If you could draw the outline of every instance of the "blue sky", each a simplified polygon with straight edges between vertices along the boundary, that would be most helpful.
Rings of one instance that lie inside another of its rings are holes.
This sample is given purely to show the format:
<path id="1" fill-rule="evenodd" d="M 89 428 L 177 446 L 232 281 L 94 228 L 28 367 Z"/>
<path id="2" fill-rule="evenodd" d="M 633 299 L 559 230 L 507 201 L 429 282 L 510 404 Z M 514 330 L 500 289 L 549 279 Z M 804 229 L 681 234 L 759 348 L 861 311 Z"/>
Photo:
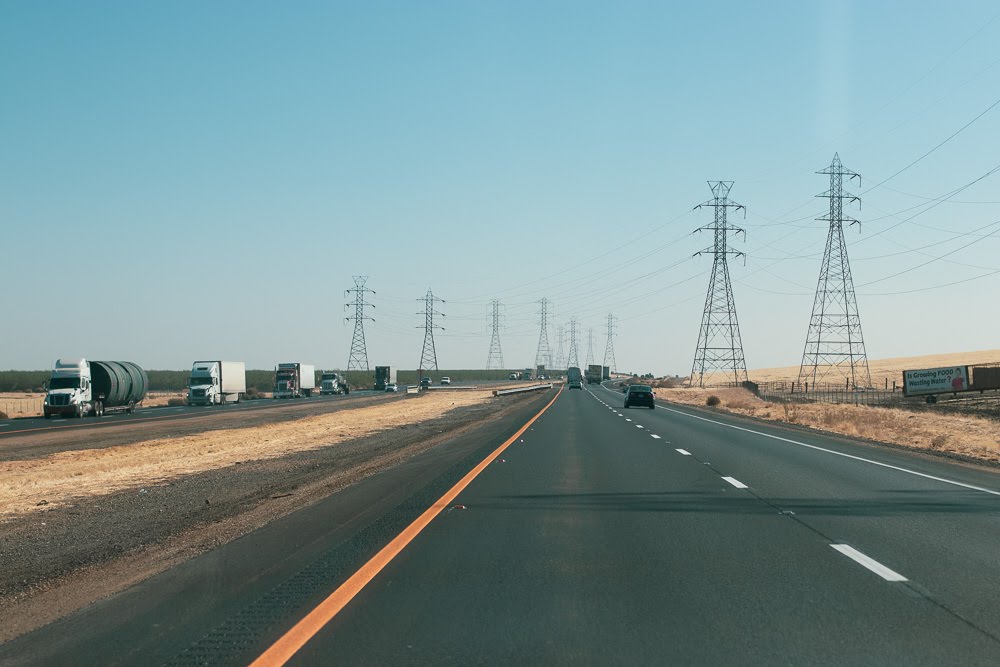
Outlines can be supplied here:
<path id="1" fill-rule="evenodd" d="M 552 299 L 552 325 L 579 318 L 585 355 L 587 329 L 595 328 L 595 357 L 603 357 L 607 312 L 620 318 L 615 350 L 620 369 L 686 374 L 690 369 L 711 261 L 691 256 L 711 240 L 690 232 L 711 221 L 710 211 L 691 209 L 711 196 L 705 180 L 735 180 L 731 197 L 747 206 L 746 239 L 734 242 L 748 257 L 730 266 L 748 366 L 792 365 L 801 357 L 826 230 L 820 221 L 827 181 L 817 174 L 838 150 L 845 165 L 861 174 L 862 205 L 847 241 L 870 357 L 997 348 L 1000 222 L 999 172 L 940 202 L 935 201 L 1000 165 L 1000 106 L 987 113 L 915 164 L 894 177 L 1000 98 L 999 9 L 991 2 L 588 3 L 584 2 L 146 3 L 7 2 L 0 9 L 0 215 L 3 231 L 1 368 L 47 368 L 59 356 L 129 359 L 149 368 L 186 368 L 194 358 L 241 358 L 254 368 L 296 359 L 327 367 L 345 366 L 352 340 L 343 305 L 354 274 L 368 275 L 377 319 L 366 327 L 370 362 L 415 368 L 423 345 L 418 300 L 429 288 L 446 300 L 436 344 L 441 368 L 484 367 L 489 347 L 488 301 L 496 297 L 506 304 L 501 340 L 507 367 L 522 367 L 535 361 L 538 299 Z"/>

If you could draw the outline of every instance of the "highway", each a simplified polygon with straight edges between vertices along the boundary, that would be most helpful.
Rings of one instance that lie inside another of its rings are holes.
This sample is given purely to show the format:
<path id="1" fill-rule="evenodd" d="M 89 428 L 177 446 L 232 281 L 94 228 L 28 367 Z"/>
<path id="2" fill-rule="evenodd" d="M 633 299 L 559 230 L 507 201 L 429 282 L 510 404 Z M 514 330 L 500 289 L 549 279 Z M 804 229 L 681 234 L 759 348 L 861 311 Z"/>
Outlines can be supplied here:
<path id="1" fill-rule="evenodd" d="M 53 417 L 47 420 L 43 417 L 23 418 L 0 420 L 0 440 L 10 436 L 49 430 L 83 429 L 100 427 L 104 425 L 118 425 L 128 423 L 144 423 L 152 421 L 177 420 L 203 416 L 207 414 L 237 414 L 252 411 L 280 409 L 296 406 L 348 399 L 352 397 L 379 395 L 385 393 L 368 390 L 360 390 L 347 395 L 312 396 L 308 398 L 281 400 L 266 399 L 211 406 L 182 406 L 140 407 L 132 414 L 121 412 L 107 413 L 99 418 L 90 417 L 76 418 Z"/>
<path id="2" fill-rule="evenodd" d="M 553 391 L 521 413 L 457 439 L 128 590 L 0 647 L 1 664 L 281 664 L 598 663 L 629 664 L 1000 664 L 1000 474 L 991 469 L 663 403 L 655 409 L 622 409 L 622 394 L 593 385 L 584 391 Z M 554 398 L 550 406 L 520 434 L 517 430 Z"/>

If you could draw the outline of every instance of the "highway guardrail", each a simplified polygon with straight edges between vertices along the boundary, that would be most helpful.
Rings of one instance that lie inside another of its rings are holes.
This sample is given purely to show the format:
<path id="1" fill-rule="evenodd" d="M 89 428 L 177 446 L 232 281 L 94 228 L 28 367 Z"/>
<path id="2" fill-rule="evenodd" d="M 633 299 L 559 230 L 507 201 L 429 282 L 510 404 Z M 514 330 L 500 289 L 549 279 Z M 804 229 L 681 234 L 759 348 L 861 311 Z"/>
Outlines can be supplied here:
<path id="1" fill-rule="evenodd" d="M 550 389 L 554 386 L 551 382 L 546 384 L 530 385 L 532 386 L 513 388 L 514 389 L 493 390 L 493 396 L 499 396 L 520 393 L 531 391 L 535 391 L 543 389 Z"/>

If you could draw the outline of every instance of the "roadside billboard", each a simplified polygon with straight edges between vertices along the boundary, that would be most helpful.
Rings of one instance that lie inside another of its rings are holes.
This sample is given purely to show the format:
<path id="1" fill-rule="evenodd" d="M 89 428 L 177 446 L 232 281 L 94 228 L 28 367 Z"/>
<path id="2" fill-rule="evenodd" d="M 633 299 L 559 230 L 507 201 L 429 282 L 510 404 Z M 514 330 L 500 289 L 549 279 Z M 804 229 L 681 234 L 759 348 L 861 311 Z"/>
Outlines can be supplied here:
<path id="1" fill-rule="evenodd" d="M 903 371 L 904 396 L 912 396 L 969 391 L 968 366 L 953 366 L 940 368 L 913 370 Z"/>

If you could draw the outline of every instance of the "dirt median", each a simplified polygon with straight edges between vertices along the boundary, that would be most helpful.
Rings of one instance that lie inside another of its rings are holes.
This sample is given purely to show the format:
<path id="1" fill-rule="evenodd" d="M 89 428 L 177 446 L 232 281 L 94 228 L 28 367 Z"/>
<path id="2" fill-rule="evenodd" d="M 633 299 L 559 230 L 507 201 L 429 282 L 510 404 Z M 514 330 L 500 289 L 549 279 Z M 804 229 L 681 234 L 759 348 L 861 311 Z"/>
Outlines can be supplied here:
<path id="1" fill-rule="evenodd" d="M 352 483 L 542 398 L 541 394 L 493 399 L 485 391 L 431 395 L 263 427 L 238 429 L 103 449 L 68 452 L 22 463 L 17 480 L 21 495 L 8 492 L 10 468 L 0 473 L 6 518 L 0 527 L 0 631 L 2 642 L 163 570 L 176 563 L 249 532 Z"/>

